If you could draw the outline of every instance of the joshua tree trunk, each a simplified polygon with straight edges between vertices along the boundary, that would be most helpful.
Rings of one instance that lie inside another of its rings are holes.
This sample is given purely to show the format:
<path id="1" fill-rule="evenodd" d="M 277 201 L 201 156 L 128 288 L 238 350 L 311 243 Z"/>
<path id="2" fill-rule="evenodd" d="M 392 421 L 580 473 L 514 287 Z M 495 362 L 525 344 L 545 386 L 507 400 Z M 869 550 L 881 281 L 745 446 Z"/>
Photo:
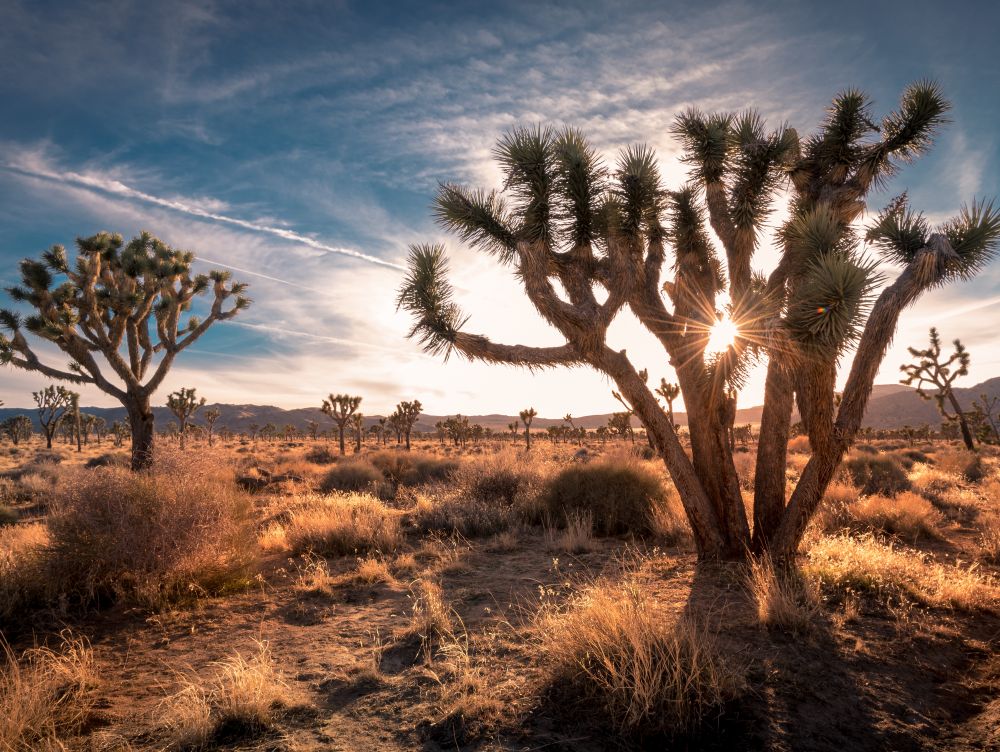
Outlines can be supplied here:
<path id="1" fill-rule="evenodd" d="M 342 424 L 338 426 L 339 440 L 339 451 L 342 456 L 346 454 L 345 437 L 345 425 Z"/>
<path id="2" fill-rule="evenodd" d="M 154 416 L 150 406 L 150 400 L 148 396 L 144 396 L 129 394 L 126 403 L 132 436 L 131 457 L 131 469 L 136 471 L 149 469 L 153 463 L 154 439 L 155 435 L 154 424 Z"/>
<path id="3" fill-rule="evenodd" d="M 975 449 L 974 439 L 966 418 L 965 414 L 962 410 L 953 391 L 949 390 L 948 397 L 960 426 L 963 441 L 967 449 L 971 451 Z"/>

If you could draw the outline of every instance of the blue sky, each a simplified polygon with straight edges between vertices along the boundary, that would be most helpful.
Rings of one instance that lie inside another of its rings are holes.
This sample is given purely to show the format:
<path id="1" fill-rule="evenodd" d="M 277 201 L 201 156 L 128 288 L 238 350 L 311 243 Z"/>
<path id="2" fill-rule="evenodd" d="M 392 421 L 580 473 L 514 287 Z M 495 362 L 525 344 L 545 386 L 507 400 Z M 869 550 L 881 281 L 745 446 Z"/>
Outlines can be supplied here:
<path id="1" fill-rule="evenodd" d="M 774 124 L 786 119 L 803 134 L 815 126 L 831 96 L 843 87 L 859 86 L 873 95 L 879 115 L 894 106 L 905 83 L 924 77 L 939 80 L 955 107 L 931 155 L 905 170 L 871 208 L 907 187 L 915 206 L 943 220 L 972 198 L 1000 194 L 997 124 L 1000 118 L 1000 55 L 994 46 L 1000 6 L 982 2 L 738 3 L 128 2 L 0 2 L 0 228 L 0 281 L 13 283 L 18 259 L 106 228 L 130 236 L 142 228 L 230 268 L 251 285 L 254 307 L 233 322 L 217 326 L 180 358 L 163 391 L 193 385 L 210 400 L 304 407 L 340 390 L 363 394 L 368 413 L 383 412 L 401 399 L 420 397 L 429 413 L 514 412 L 532 403 L 542 415 L 583 414 L 615 409 L 606 379 L 583 369 L 536 374 L 428 357 L 403 338 L 409 322 L 392 307 L 407 243 L 444 240 L 451 251 L 454 282 L 472 329 L 499 340 L 554 345 L 559 339 L 536 318 L 508 272 L 444 235 L 431 221 L 429 207 L 438 180 L 453 180 L 495 186 L 500 177 L 488 154 L 496 137 L 515 123 L 565 123 L 582 127 L 609 158 L 630 142 L 654 145 L 669 187 L 680 185 L 685 173 L 667 129 L 674 114 L 691 105 L 711 110 L 756 107 Z M 1000 269 L 999 263 L 972 283 L 934 292 L 909 311 L 878 381 L 893 382 L 907 344 L 921 344 L 933 322 L 946 338 L 962 337 L 973 354 L 969 385 L 1000 372 Z M 625 315 L 611 334 L 653 378 L 670 374 L 662 351 Z M 39 377 L 6 369 L 0 376 L 0 400 L 26 406 Z M 741 399 L 744 406 L 759 402 L 760 374 Z M 765 247 L 755 265 L 766 269 L 775 256 Z M 95 390 L 84 402 L 111 404 Z"/>

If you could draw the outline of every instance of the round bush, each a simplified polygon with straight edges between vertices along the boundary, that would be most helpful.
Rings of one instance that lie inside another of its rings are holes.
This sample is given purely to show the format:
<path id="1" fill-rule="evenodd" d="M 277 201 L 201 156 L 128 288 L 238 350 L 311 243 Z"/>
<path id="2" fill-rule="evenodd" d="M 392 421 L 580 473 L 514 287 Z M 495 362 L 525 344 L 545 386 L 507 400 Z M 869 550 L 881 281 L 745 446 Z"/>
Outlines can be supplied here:
<path id="1" fill-rule="evenodd" d="M 863 455 L 849 458 L 844 465 L 846 471 L 850 476 L 854 485 L 858 487 L 862 495 L 878 494 L 889 496 L 911 489 L 911 483 L 904 469 L 893 457 L 886 455 Z"/>
<path id="2" fill-rule="evenodd" d="M 543 494 L 543 507 L 552 521 L 561 524 L 569 515 L 590 513 L 596 533 L 610 535 L 629 533 L 644 534 L 652 532 L 655 510 L 665 503 L 665 490 L 660 475 L 636 461 L 620 460 L 606 460 L 567 467 L 550 480 Z"/>
<path id="3" fill-rule="evenodd" d="M 370 462 L 390 481 L 400 485 L 413 486 L 433 482 L 450 480 L 459 464 L 452 460 L 444 460 L 428 455 L 395 451 L 382 451 L 370 456 Z"/>
<path id="4" fill-rule="evenodd" d="M 304 459 L 309 462 L 316 464 L 326 465 L 335 463 L 338 458 L 327 446 L 316 446 L 304 455 Z"/>
<path id="5" fill-rule="evenodd" d="M 367 490 L 377 485 L 383 480 L 382 475 L 376 468 L 366 462 L 353 461 L 339 464 L 327 472 L 320 484 L 320 489 L 326 493 L 337 491 L 355 492 Z"/>

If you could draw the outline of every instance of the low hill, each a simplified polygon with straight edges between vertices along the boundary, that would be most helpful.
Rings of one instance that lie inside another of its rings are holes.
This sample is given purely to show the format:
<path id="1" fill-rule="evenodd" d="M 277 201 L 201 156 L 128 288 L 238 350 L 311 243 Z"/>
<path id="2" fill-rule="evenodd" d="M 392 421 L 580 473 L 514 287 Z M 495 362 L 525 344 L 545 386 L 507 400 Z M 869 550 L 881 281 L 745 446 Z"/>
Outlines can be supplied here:
<path id="1" fill-rule="evenodd" d="M 925 423 L 935 426 L 941 421 L 934 402 L 921 399 L 912 388 L 898 384 L 874 385 L 863 425 L 875 428 L 897 428 L 906 425 L 917 426 Z M 262 427 L 273 423 L 279 430 L 289 424 L 302 431 L 310 420 L 316 421 L 324 430 L 333 426 L 333 422 L 317 408 L 286 409 L 267 405 L 250 405 L 214 404 L 205 406 L 218 409 L 221 414 L 217 424 L 238 432 L 248 432 L 252 423 Z M 958 399 L 965 409 L 971 409 L 972 402 L 981 394 L 1000 398 L 1000 376 L 970 387 L 955 389 Z M 470 424 L 480 424 L 497 432 L 505 432 L 516 417 L 500 414 L 468 415 Z M 125 417 L 125 409 L 119 408 L 85 407 L 83 411 L 103 418 L 110 424 Z M 574 425 L 591 429 L 607 424 L 610 413 L 574 417 Z M 762 407 L 756 406 L 738 410 L 736 424 L 759 424 Z M 449 417 L 422 414 L 414 429 L 420 432 L 433 432 L 436 423 Z M 0 411 L 0 420 L 19 414 L 29 415 L 38 430 L 37 418 L 34 408 L 16 408 L 2 407 Z M 162 426 L 175 419 L 166 407 L 155 407 L 157 425 Z M 536 417 L 532 427 L 543 430 L 549 426 L 563 424 L 563 419 Z M 678 412 L 674 416 L 680 425 L 686 425 L 686 413 Z M 366 426 L 376 422 L 379 416 L 367 416 Z M 196 415 L 194 423 L 201 422 Z"/>

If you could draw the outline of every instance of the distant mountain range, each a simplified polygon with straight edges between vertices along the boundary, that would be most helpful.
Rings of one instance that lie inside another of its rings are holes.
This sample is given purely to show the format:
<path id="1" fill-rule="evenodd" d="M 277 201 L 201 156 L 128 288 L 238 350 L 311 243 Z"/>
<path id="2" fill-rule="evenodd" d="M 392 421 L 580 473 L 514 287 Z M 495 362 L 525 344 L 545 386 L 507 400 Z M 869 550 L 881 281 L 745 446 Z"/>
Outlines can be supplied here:
<path id="1" fill-rule="evenodd" d="M 942 422 L 934 402 L 922 400 L 911 387 L 897 384 L 874 385 L 863 425 L 875 428 L 897 428 L 906 425 L 917 426 L 925 423 L 935 426 Z M 217 408 L 221 414 L 217 424 L 238 432 L 248 431 L 251 424 L 262 426 L 271 423 L 280 429 L 290 424 L 301 430 L 309 420 L 317 421 L 324 430 L 333 426 L 331 420 L 317 408 L 285 409 L 273 406 L 216 404 L 205 406 Z M 1000 376 L 968 388 L 955 389 L 956 395 L 964 409 L 971 410 L 973 400 L 984 393 L 991 397 L 1000 396 Z M 517 417 L 499 414 L 468 415 L 470 424 L 477 423 L 503 433 Z M 110 424 L 125 417 L 125 408 L 85 407 L 83 411 L 103 418 Z M 610 413 L 574 417 L 574 425 L 591 429 L 607 424 Z M 738 409 L 736 424 L 759 423 L 762 406 Z M 433 432 L 435 424 L 449 416 L 422 414 L 414 429 L 420 432 Z M 27 414 L 38 427 L 34 408 L 14 408 L 0 407 L 0 420 L 19 414 Z M 158 426 L 164 426 L 175 418 L 166 407 L 155 407 L 154 412 Z M 543 429 L 549 426 L 563 424 L 563 419 L 536 417 L 533 422 L 533 428 Z M 686 414 L 678 411 L 674 417 L 680 425 L 686 425 Z M 366 418 L 366 424 L 374 423 L 379 416 Z M 201 422 L 196 415 L 194 423 Z"/>

